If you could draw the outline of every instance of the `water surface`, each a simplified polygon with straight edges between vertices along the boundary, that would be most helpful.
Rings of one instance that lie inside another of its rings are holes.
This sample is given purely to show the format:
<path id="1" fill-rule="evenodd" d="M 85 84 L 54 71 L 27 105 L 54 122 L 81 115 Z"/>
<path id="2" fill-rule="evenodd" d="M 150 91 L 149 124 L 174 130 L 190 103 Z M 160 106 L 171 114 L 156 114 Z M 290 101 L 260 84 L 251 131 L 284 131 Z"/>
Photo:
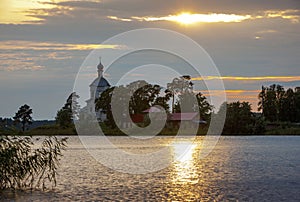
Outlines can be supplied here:
<path id="1" fill-rule="evenodd" d="M 232 201 L 300 201 L 300 137 L 287 137 L 257 136 L 255 137 L 222 137 L 212 152 L 205 159 L 199 159 L 197 154 L 201 151 L 202 136 L 195 139 L 189 137 L 178 140 L 174 142 L 172 137 L 157 137 L 151 140 L 151 144 L 144 145 L 141 140 L 136 140 L 125 137 L 110 137 L 111 141 L 121 149 L 137 154 L 154 151 L 168 145 L 171 154 L 174 160 L 170 166 L 157 172 L 139 175 L 128 174 L 119 172 L 106 167 L 97 162 L 85 149 L 77 137 L 69 137 L 68 148 L 61 161 L 61 166 L 58 171 L 57 187 L 53 190 L 45 192 L 37 191 L 31 192 L 27 191 L 14 194 L 8 193 L 2 193 L 0 197 L 2 201 L 103 201 L 111 200 L 116 201 L 200 201 L 223 201 L 227 200 Z M 189 143 L 191 149 L 182 156 L 181 147 Z M 97 149 L 110 149 L 113 153 L 113 148 L 100 145 Z"/>

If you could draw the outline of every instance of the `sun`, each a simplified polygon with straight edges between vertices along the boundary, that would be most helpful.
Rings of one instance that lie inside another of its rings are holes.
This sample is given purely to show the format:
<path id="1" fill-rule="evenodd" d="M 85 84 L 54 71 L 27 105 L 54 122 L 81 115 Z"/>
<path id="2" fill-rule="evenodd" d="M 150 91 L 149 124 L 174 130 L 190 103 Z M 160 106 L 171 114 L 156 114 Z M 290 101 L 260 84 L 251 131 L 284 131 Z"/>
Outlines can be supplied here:
<path id="1" fill-rule="evenodd" d="M 182 13 L 180 13 L 180 14 L 176 16 L 171 16 L 175 19 L 174 20 L 182 24 L 187 24 L 185 25 L 193 24 L 197 22 L 198 22 L 197 16 L 196 16 L 193 14 L 186 12 Z"/>
<path id="2" fill-rule="evenodd" d="M 244 15 L 246 16 L 240 15 L 231 14 L 213 13 L 203 14 L 186 12 L 182 12 L 182 13 L 175 15 L 170 15 L 165 17 L 157 18 L 150 18 L 150 21 L 159 20 L 164 20 L 176 22 L 182 24 L 189 25 L 199 23 L 210 23 L 223 22 L 227 23 L 232 22 L 240 22 L 247 19 L 251 18 L 251 16 L 249 15 Z"/>

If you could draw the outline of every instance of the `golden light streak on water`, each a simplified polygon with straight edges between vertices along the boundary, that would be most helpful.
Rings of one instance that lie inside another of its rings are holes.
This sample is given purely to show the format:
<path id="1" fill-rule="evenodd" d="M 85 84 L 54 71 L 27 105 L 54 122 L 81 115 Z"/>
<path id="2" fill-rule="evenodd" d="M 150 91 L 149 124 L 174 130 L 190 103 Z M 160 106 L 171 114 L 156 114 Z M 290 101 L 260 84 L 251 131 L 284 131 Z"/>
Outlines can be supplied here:
<path id="1" fill-rule="evenodd" d="M 186 142 L 176 142 L 171 145 L 173 150 L 174 158 L 174 170 L 175 176 L 172 177 L 172 182 L 176 184 L 193 184 L 198 183 L 199 180 L 198 175 L 196 171 L 196 166 L 194 165 L 196 160 L 195 158 L 197 158 L 195 154 L 196 150 L 196 148 L 198 145 L 194 143 L 189 141 L 184 141 Z"/>

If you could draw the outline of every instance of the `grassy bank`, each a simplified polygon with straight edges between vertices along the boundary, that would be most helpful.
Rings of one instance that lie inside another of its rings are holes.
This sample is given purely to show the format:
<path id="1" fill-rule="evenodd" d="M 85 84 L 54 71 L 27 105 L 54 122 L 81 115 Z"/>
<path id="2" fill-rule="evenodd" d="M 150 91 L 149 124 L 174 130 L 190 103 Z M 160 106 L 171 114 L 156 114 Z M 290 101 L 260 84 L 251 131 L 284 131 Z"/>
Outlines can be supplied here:
<path id="1" fill-rule="evenodd" d="M 3 131 L 0 131 L 0 135 L 18 135 L 35 136 L 46 136 L 65 135 L 77 135 L 75 128 L 76 127 L 71 127 L 63 128 L 57 125 L 45 125 L 29 130 L 25 131 L 24 133 L 21 131 L 14 129 L 7 130 Z"/>
<path id="2" fill-rule="evenodd" d="M 77 135 L 75 128 L 76 127 L 70 127 L 64 128 L 57 125 L 44 125 L 46 126 L 41 126 L 25 132 L 26 135 L 33 135 L 31 136 L 38 135 L 43 135 L 47 136 L 56 135 Z"/>
<path id="3" fill-rule="evenodd" d="M 300 128 L 281 128 L 277 129 L 274 129 L 266 131 L 265 135 L 300 135 Z"/>

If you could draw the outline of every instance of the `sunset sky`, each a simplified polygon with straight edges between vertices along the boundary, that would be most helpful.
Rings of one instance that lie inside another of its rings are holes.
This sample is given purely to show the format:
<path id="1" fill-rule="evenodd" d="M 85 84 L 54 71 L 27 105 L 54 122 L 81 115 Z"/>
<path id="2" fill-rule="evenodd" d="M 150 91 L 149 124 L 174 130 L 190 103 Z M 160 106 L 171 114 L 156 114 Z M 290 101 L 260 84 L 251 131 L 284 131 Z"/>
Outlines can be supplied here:
<path id="1" fill-rule="evenodd" d="M 173 0 L 98 0 L 0 0 L 0 91 L 1 95 L 0 108 L 0 117 L 12 117 L 19 107 L 27 102 L 33 109 L 35 119 L 54 119 L 58 109 L 62 107 L 67 97 L 72 91 L 75 77 L 86 56 L 95 48 L 112 49 L 117 48 L 123 44 L 98 45 L 105 40 L 117 34 L 134 29 L 145 28 L 160 28 L 169 29 L 183 34 L 191 38 L 204 48 L 212 58 L 221 73 L 221 78 L 210 77 L 207 79 L 223 79 L 229 101 L 241 100 L 251 102 L 253 110 L 257 109 L 257 95 L 261 86 L 276 83 L 289 87 L 300 86 L 300 4 L 299 0 L 224 0 L 220 1 L 190 0 L 181 1 Z M 201 82 L 201 78 L 193 78 L 194 83 Z M 138 79 L 137 75 L 132 75 L 133 79 Z M 218 94 L 217 88 L 213 93 Z"/>

